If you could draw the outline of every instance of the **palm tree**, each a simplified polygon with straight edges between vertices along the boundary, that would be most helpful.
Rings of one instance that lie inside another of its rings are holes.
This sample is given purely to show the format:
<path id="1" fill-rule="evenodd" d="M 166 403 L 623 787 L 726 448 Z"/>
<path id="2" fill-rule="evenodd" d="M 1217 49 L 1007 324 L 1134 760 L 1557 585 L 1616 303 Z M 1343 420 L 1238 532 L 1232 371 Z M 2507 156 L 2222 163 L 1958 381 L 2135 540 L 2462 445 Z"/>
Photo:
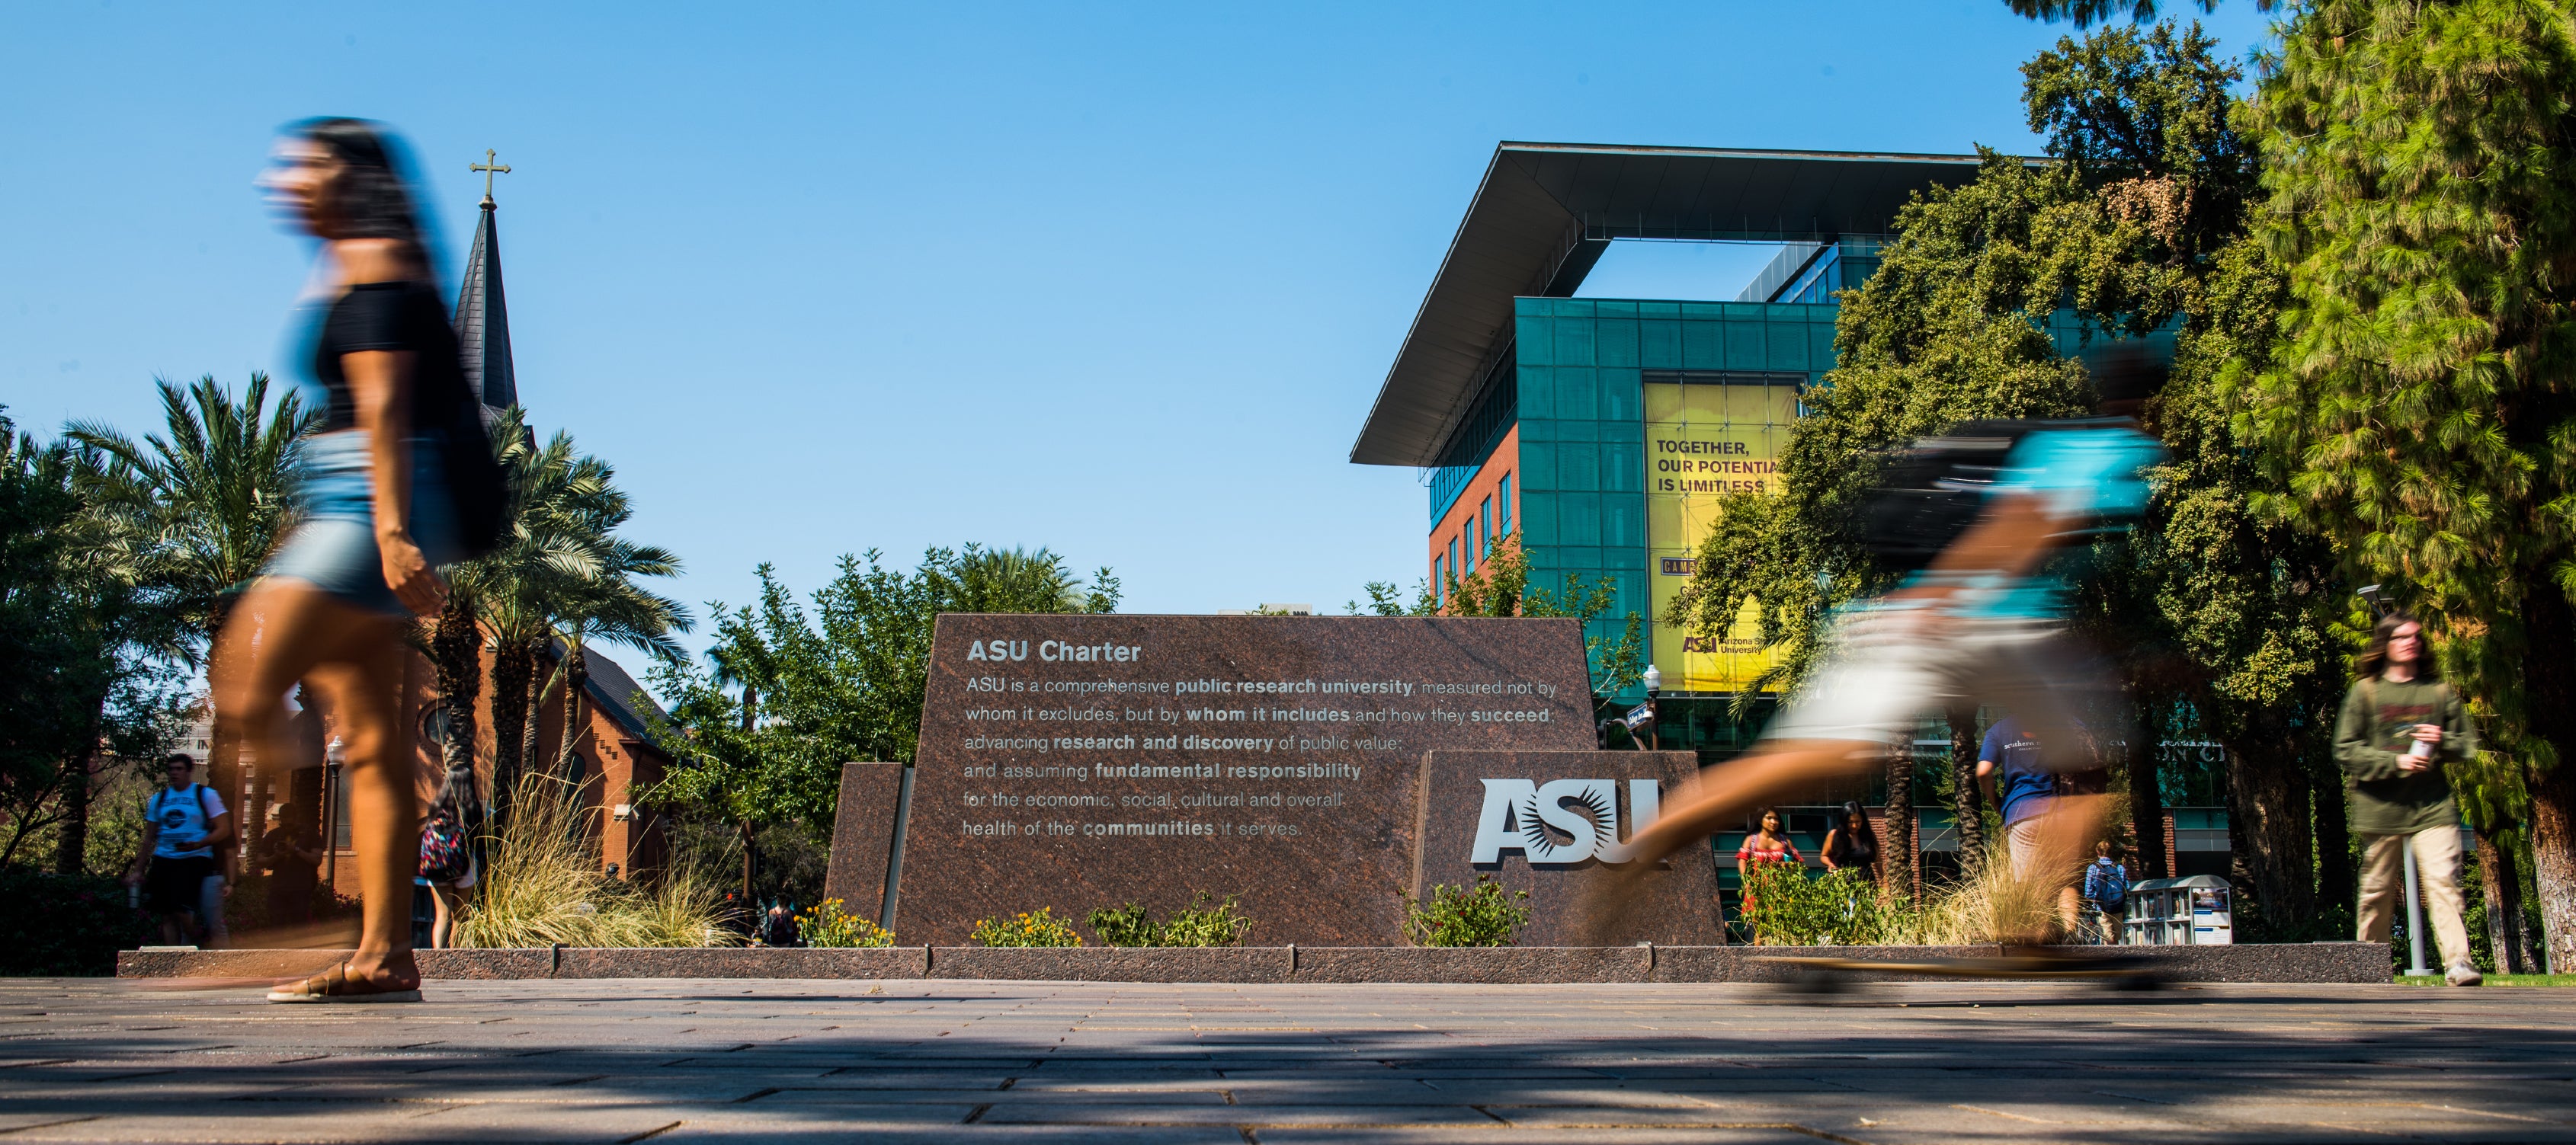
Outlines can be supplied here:
<path id="1" fill-rule="evenodd" d="M 534 750 L 534 691 L 541 682 L 538 667 L 552 638 L 555 611 L 595 569 L 597 555 L 580 526 L 588 503 L 611 491 L 606 464 L 576 454 L 569 436 L 560 432 L 541 447 L 527 428 L 523 411 L 514 407 L 503 412 L 492 429 L 498 458 L 509 475 L 509 526 L 495 551 L 451 569 L 454 585 L 462 587 L 494 650 L 491 677 L 495 749 L 491 781 L 494 816 L 506 817 L 508 799 Z M 455 693 L 442 699 L 454 711 L 471 711 L 472 699 L 462 680 L 477 669 L 457 664 Z M 461 632 L 447 650 L 450 656 L 471 656 Z"/>
<path id="2" fill-rule="evenodd" d="M 165 430 L 138 443 L 106 424 L 79 420 L 66 427 L 66 436 L 104 459 L 91 473 L 104 503 L 120 508 L 149 531 L 153 579 L 164 586 L 192 645 L 204 648 L 209 678 L 214 676 L 212 640 L 294 518 L 291 498 L 301 439 L 319 420 L 290 391 L 268 406 L 268 376 L 253 372 L 240 403 L 209 374 L 187 388 L 160 380 Z M 239 806 L 239 745 L 229 731 L 219 730 L 209 761 L 209 781 L 230 803 Z"/>
<path id="3" fill-rule="evenodd" d="M 509 528 L 493 553 L 451 568 L 452 596 L 469 602 L 450 610 L 478 621 L 493 649 L 491 679 L 495 750 L 491 784 L 493 818 L 506 820 L 509 800 L 522 776 L 541 767 L 536 718 L 547 694 L 559 686 L 566 696 L 565 752 L 568 756 L 585 671 L 581 650 L 585 638 L 605 639 L 669 657 L 681 654 L 670 634 L 691 624 L 684 607 L 637 587 L 633 578 L 676 574 L 679 560 L 665 549 L 633 544 L 614 535 L 633 513 L 607 462 L 578 452 L 568 434 L 558 432 L 539 447 L 521 410 L 512 407 L 492 427 L 497 456 L 510 476 Z M 471 712 L 474 696 L 468 689 L 476 651 L 464 619 L 443 647 L 442 700 L 452 712 Z M 470 724 L 465 735 L 450 735 L 449 768 L 471 767 Z M 557 639 L 567 644 L 561 669 L 549 678 L 542 668 Z"/>
<path id="4" fill-rule="evenodd" d="M 586 678 L 585 639 L 596 638 L 638 649 L 665 661 L 680 661 L 686 652 L 670 634 L 688 631 L 693 623 L 685 607 L 635 584 L 635 576 L 674 576 L 681 570 L 677 556 L 657 547 L 635 545 L 601 530 L 601 556 L 593 573 L 562 606 L 565 652 L 560 671 L 565 706 L 555 770 L 566 775 L 580 729 L 579 704 Z M 620 493 L 618 523 L 625 519 L 624 497 Z"/>
<path id="5" fill-rule="evenodd" d="M 979 613 L 1097 613 L 1114 611 L 1119 595 L 1118 582 L 1106 567 L 1098 571 L 1089 587 L 1066 568 L 1062 557 L 1043 547 L 1032 552 L 1017 548 L 988 550 L 971 542 L 953 556 L 936 555 L 925 565 L 938 595 L 937 611 Z"/>

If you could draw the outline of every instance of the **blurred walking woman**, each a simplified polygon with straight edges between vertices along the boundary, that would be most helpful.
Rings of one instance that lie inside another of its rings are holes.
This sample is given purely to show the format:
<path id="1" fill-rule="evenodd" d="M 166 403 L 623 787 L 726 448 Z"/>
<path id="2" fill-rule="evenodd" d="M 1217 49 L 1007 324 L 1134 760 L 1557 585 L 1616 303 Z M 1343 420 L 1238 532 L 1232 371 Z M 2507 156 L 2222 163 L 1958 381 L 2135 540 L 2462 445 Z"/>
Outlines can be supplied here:
<path id="1" fill-rule="evenodd" d="M 317 687 L 335 718 L 347 752 L 346 793 L 363 903 L 361 938 L 347 962 L 267 996 L 274 1002 L 418 1001 L 420 979 L 409 937 L 413 880 L 418 860 L 417 777 L 401 708 L 401 628 L 410 617 L 435 615 L 447 591 L 434 566 L 458 557 L 453 509 L 443 479 L 439 431 L 457 424 L 455 403 L 466 398 L 459 357 L 393 141 L 376 124 L 336 118 L 305 121 L 288 129 L 261 184 L 289 222 L 321 240 L 309 363 L 311 388 L 328 398 L 319 432 L 304 443 L 301 516 L 220 635 L 217 718 L 236 722 L 249 741 L 282 753 L 283 696 L 300 679 Z"/>

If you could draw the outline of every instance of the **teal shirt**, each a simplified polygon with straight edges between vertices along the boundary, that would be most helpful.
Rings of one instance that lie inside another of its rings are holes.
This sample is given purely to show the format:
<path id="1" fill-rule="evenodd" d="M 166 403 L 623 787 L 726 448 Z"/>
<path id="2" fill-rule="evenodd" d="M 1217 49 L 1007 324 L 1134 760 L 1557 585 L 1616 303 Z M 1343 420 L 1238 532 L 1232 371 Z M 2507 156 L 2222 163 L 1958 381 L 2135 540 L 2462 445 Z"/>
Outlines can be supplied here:
<path id="1" fill-rule="evenodd" d="M 2164 458 L 2157 441 L 2125 425 L 2071 422 L 2065 428 L 2040 430 L 2022 437 L 2006 460 L 2004 474 L 1989 491 L 1989 498 L 2028 493 L 2043 497 L 2054 515 L 2094 520 L 2090 533 L 2124 530 L 2146 511 L 2153 492 L 2145 472 Z M 2019 577 L 1984 575 L 1958 581 L 1961 612 L 2004 619 L 2055 619 L 2068 612 L 2068 589 L 2059 576 L 2045 573 Z M 1918 573 L 1908 584 L 1926 583 L 1926 574 Z"/>

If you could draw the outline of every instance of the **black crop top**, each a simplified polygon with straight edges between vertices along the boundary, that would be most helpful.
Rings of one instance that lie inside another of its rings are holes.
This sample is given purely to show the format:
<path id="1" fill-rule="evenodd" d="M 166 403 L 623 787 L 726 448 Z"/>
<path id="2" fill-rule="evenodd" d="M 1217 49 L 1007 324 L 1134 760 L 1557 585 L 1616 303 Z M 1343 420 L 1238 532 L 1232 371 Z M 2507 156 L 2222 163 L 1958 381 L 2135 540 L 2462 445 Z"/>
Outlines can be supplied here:
<path id="1" fill-rule="evenodd" d="M 353 397 L 341 360 L 345 354 L 369 351 L 413 352 L 417 360 L 410 386 L 412 432 L 452 425 L 459 402 L 468 398 L 461 365 L 459 343 L 436 290 L 428 284 L 411 281 L 354 284 L 327 312 L 317 334 L 312 365 L 314 376 L 329 394 L 323 432 L 356 428 Z"/>

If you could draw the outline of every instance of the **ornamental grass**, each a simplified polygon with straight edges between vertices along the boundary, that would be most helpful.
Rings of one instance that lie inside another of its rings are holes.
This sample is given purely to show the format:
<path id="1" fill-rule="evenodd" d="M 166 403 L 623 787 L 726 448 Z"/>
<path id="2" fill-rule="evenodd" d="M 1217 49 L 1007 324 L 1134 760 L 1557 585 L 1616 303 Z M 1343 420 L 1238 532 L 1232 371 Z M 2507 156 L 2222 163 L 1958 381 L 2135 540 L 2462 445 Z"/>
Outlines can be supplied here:
<path id="1" fill-rule="evenodd" d="M 497 836 L 487 837 L 486 867 L 479 873 L 479 885 L 455 930 L 454 943 L 459 948 L 626 947 L 707 947 L 736 945 L 736 937 L 724 926 L 726 906 L 716 881 L 688 866 L 664 871 L 647 884 L 604 877 L 589 826 L 600 810 L 581 805 L 575 787 L 548 777 L 531 777 L 519 783 L 511 817 Z"/>
<path id="2" fill-rule="evenodd" d="M 2040 880 L 2015 879 L 2008 857 L 1999 853 L 1971 874 L 1937 888 L 1923 904 L 1883 890 L 1846 870 L 1815 877 L 1789 864 L 1760 864 L 1746 872 L 1747 901 L 1743 914 L 1757 945 L 1923 945 L 2036 944 L 2063 940 L 2055 887 Z"/>

